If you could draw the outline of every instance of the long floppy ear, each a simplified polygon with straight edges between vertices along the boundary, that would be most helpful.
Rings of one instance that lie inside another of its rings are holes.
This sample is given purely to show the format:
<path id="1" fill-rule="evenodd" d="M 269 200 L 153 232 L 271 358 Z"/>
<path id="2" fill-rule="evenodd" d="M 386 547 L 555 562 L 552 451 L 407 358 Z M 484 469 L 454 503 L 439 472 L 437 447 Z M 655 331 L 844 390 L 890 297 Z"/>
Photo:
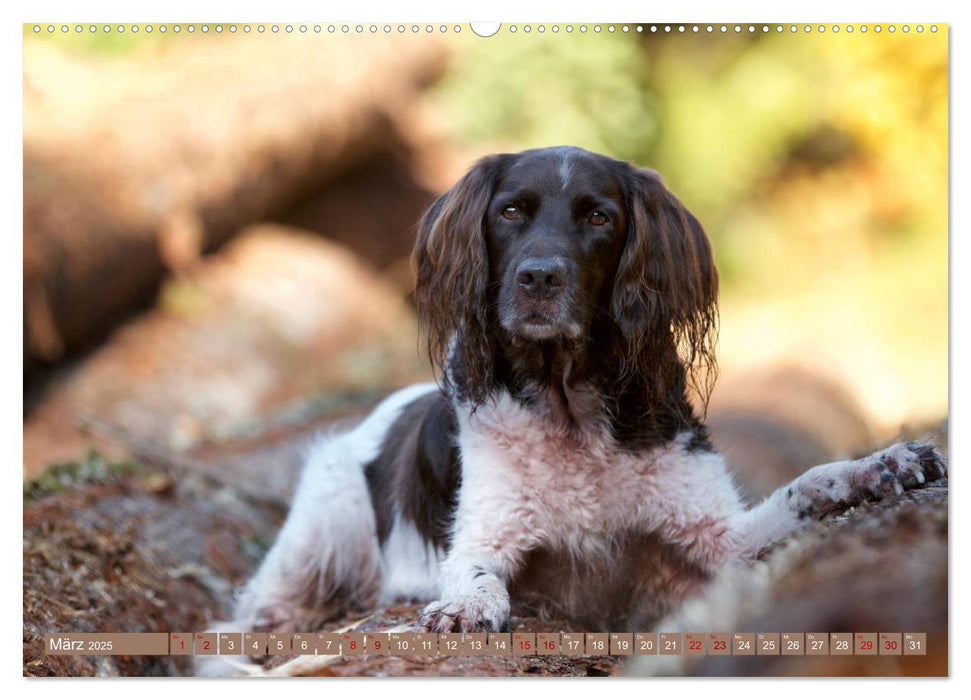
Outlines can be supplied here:
<path id="1" fill-rule="evenodd" d="M 429 355 L 447 388 L 454 389 L 477 405 L 485 398 L 492 373 L 493 348 L 489 333 L 486 294 L 489 278 L 489 265 L 485 232 L 485 218 L 488 205 L 505 165 L 512 156 L 494 155 L 479 160 L 462 179 L 432 205 L 422 219 L 413 253 L 413 262 L 416 272 L 415 300 L 420 321 L 427 332 Z"/>
<path id="2" fill-rule="evenodd" d="M 717 302 L 718 278 L 708 237 L 695 216 L 665 187 L 656 172 L 630 167 L 626 183 L 626 195 L 630 221 L 627 245 L 622 257 L 615 283 L 612 300 L 612 313 L 629 344 L 632 357 L 658 362 L 657 352 L 673 346 L 692 386 L 705 406 L 716 377 L 715 349 L 718 321 Z M 634 367 L 643 364 L 634 359 Z M 645 353 L 653 354 L 654 358 L 646 358 Z"/>

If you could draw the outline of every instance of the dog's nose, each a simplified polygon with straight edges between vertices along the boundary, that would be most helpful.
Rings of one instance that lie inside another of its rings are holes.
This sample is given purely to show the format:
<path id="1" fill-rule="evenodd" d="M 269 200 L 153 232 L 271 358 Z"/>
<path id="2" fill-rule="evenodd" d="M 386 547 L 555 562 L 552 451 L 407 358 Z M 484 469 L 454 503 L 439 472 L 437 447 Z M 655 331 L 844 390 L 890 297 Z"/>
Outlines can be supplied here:
<path id="1" fill-rule="evenodd" d="M 517 269 L 517 282 L 521 290 L 531 296 L 543 297 L 556 295 L 562 290 L 566 282 L 567 274 L 567 262 L 561 258 L 529 258 L 521 263 Z"/>

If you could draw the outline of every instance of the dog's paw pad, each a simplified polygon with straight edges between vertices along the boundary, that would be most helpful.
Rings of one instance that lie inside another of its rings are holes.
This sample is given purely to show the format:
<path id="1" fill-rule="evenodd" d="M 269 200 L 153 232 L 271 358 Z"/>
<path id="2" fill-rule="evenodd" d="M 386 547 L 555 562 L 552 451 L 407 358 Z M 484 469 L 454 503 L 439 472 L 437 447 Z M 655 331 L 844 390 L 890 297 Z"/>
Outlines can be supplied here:
<path id="1" fill-rule="evenodd" d="M 947 464 L 945 459 L 934 445 L 912 441 L 904 445 L 911 454 L 915 455 L 919 466 L 914 471 L 915 479 L 921 484 L 938 480 L 947 475 Z"/>
<path id="2" fill-rule="evenodd" d="M 896 444 L 872 456 L 873 460 L 869 466 L 879 477 L 873 488 L 874 495 L 886 496 L 892 493 L 899 494 L 906 490 L 918 488 L 943 477 L 946 473 L 946 463 L 943 457 L 933 445 L 917 442 L 909 442 Z"/>
<path id="3" fill-rule="evenodd" d="M 873 497 L 884 498 L 902 494 L 904 491 L 919 488 L 942 477 L 947 472 L 944 459 L 934 446 L 917 442 L 897 443 L 886 449 L 856 461 L 848 479 L 849 493 L 849 500 Z"/>
<path id="4" fill-rule="evenodd" d="M 879 452 L 857 460 L 830 464 L 812 470 L 801 478 L 796 489 L 789 488 L 789 497 L 801 518 L 811 515 L 821 515 L 843 506 L 854 505 L 866 500 L 892 497 L 905 491 L 922 487 L 946 475 L 946 461 L 934 446 L 917 442 L 899 443 Z"/>

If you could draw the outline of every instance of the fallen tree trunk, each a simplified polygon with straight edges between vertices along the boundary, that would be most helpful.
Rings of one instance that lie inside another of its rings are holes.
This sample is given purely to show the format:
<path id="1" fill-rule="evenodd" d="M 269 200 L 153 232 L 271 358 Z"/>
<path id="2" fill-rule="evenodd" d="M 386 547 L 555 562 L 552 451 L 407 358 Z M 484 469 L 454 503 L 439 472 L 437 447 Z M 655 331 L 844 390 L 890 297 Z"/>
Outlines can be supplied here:
<path id="1" fill-rule="evenodd" d="M 24 50 L 24 376 L 86 346 L 152 297 L 167 269 L 185 268 L 200 254 L 218 247 L 247 224 L 286 215 L 289 209 L 345 172 L 384 153 L 408 150 L 396 116 L 407 114 L 421 89 L 436 77 L 445 62 L 441 45 L 430 37 L 339 38 L 312 36 L 208 37 L 169 39 L 119 60 L 69 55 L 48 41 L 27 41 Z"/>

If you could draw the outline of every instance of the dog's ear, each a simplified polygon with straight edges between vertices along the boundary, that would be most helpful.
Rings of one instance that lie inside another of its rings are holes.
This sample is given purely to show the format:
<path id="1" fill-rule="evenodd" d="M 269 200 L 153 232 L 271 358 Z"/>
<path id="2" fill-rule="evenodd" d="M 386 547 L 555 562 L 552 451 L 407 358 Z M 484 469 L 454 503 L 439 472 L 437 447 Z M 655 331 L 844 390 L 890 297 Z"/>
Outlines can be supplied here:
<path id="1" fill-rule="evenodd" d="M 502 154 L 482 158 L 446 193 L 433 204 L 422 218 L 413 254 L 416 275 L 415 298 L 419 318 L 427 334 L 430 357 L 445 384 L 476 404 L 484 399 L 492 373 L 492 340 L 489 335 L 486 295 L 489 278 L 489 266 L 485 227 L 487 208 L 502 173 L 514 155 Z"/>
<path id="2" fill-rule="evenodd" d="M 659 348 L 673 345 L 683 366 L 703 401 L 707 401 L 715 376 L 714 348 L 717 336 L 717 305 L 718 277 L 708 237 L 698 220 L 663 184 L 657 174 L 651 171 L 628 166 L 624 183 L 629 223 L 627 244 L 620 263 L 614 286 L 611 311 L 629 344 L 631 352 L 642 356 L 646 348 L 656 353 Z"/>

